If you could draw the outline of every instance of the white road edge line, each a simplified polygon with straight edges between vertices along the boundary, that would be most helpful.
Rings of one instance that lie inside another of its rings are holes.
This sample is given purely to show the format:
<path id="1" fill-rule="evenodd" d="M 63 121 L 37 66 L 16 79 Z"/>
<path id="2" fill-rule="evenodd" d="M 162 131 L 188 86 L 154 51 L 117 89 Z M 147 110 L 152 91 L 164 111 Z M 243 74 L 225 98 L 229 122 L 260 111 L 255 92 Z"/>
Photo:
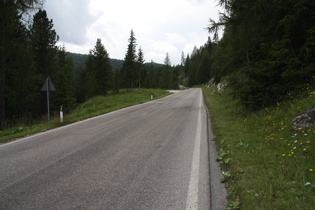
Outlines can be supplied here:
<path id="1" fill-rule="evenodd" d="M 202 97 L 200 93 L 199 109 L 197 123 L 197 128 L 196 132 L 194 149 L 191 170 L 190 179 L 187 197 L 186 204 L 186 210 L 198 209 L 198 199 L 199 179 L 199 173 L 200 157 L 200 153 L 201 133 L 201 117 Z"/>

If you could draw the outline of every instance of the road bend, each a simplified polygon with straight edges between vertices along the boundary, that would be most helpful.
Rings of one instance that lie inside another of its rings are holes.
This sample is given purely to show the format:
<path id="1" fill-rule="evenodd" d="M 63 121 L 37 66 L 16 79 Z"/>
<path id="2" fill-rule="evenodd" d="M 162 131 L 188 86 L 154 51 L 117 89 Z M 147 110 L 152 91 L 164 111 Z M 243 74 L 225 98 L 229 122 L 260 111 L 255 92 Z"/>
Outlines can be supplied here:
<path id="1" fill-rule="evenodd" d="M 17 140 L 0 146 L 0 209 L 143 209 L 210 209 L 210 187 L 207 124 L 207 116 L 203 102 L 202 89 L 190 89 L 175 93 L 164 98 L 116 111 L 100 116 Z"/>

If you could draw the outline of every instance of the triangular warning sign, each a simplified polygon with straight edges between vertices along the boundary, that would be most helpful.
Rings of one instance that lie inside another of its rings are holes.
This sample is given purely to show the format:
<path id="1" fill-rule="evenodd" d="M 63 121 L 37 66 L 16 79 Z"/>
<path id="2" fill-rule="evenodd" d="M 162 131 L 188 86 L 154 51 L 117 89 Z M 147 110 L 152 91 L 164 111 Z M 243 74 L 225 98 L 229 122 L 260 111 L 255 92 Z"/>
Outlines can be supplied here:
<path id="1" fill-rule="evenodd" d="M 43 86 L 42 87 L 41 91 L 49 91 L 47 90 L 51 91 L 55 91 L 55 88 L 50 78 L 51 77 L 47 77 L 45 82 Z"/>

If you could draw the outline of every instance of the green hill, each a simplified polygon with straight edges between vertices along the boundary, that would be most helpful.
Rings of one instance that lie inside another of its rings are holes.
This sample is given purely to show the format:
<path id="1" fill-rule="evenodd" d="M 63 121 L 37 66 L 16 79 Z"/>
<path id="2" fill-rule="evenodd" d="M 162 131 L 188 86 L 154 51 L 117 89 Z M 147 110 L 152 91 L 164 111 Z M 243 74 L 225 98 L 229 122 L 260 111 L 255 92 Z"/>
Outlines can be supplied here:
<path id="1" fill-rule="evenodd" d="M 83 54 L 68 52 L 68 56 L 71 56 L 73 60 L 75 68 L 76 69 L 83 69 L 85 64 L 85 62 L 88 56 L 87 54 Z M 113 71 L 114 70 L 122 68 L 123 64 L 123 60 L 116 59 L 110 58 L 110 62 L 112 66 Z M 156 68 L 163 66 L 162 64 L 154 63 L 153 63 Z M 145 63 L 145 65 L 149 65 L 152 63 L 148 62 L 150 63 Z"/>

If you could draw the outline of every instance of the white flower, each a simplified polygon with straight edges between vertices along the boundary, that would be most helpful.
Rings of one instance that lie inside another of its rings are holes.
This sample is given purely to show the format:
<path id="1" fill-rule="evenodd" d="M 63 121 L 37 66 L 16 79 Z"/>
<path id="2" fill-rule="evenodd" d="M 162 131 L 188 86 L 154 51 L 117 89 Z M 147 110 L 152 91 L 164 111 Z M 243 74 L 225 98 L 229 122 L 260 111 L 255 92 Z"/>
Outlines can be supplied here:
<path id="1" fill-rule="evenodd" d="M 305 185 L 306 186 L 311 185 L 311 183 L 310 182 L 306 182 Z"/>

